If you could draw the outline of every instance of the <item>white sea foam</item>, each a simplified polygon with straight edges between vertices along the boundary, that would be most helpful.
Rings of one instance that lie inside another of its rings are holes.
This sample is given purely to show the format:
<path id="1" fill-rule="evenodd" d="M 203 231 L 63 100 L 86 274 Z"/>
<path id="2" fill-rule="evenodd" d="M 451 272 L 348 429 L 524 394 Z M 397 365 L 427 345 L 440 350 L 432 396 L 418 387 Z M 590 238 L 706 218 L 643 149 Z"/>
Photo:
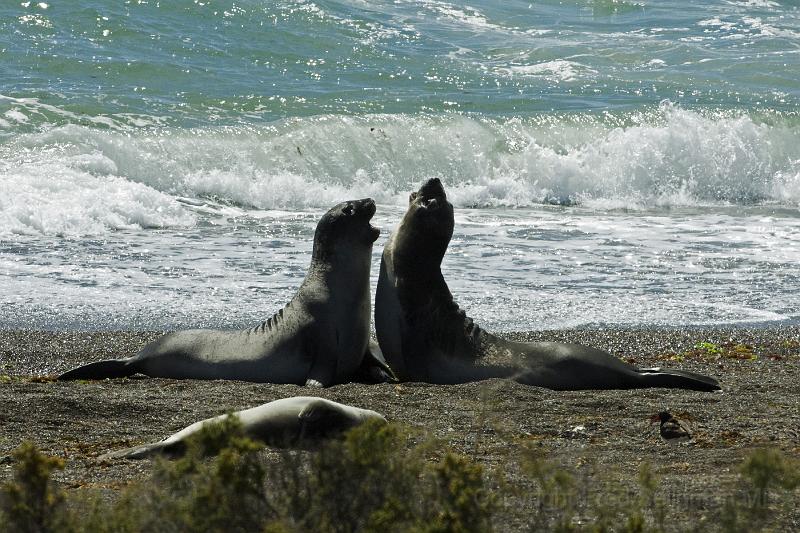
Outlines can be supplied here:
<path id="1" fill-rule="evenodd" d="M 476 9 L 466 6 L 462 8 L 451 3 L 434 0 L 423 0 L 419 3 L 422 7 L 429 10 L 438 16 L 453 22 L 479 29 L 501 29 L 501 27 L 490 22 L 483 13 Z"/>
<path id="2" fill-rule="evenodd" d="M 120 131 L 124 131 L 135 128 L 160 125 L 166 122 L 166 117 L 151 115 L 142 115 L 130 113 L 119 113 L 112 116 L 102 115 L 88 115 L 75 113 L 54 105 L 45 103 L 36 98 L 20 98 L 7 96 L 0 94 L 0 104 L 11 107 L 3 115 L 16 124 L 26 124 L 31 123 L 48 124 L 53 122 L 64 121 L 70 124 L 79 124 L 104 127 Z M 4 120 L 5 124 L 0 123 L 0 127 L 8 128 L 12 125 Z"/>
<path id="3" fill-rule="evenodd" d="M 550 61 L 527 65 L 512 64 L 512 65 L 496 68 L 495 70 L 498 74 L 512 77 L 519 76 L 540 76 L 555 81 L 573 81 L 579 78 L 590 77 L 597 74 L 597 71 L 586 66 L 576 62 L 558 59 Z"/>
<path id="4" fill-rule="evenodd" d="M 116 167 L 113 161 L 99 152 L 71 154 L 53 147 L 40 153 L 22 153 L 12 157 L 4 150 L 0 176 L 0 235 L 34 233 L 68 235 L 82 235 L 103 233 L 111 229 L 182 227 L 194 225 L 194 215 L 181 208 L 172 197 L 142 184 L 133 182 L 115 174 Z"/>
<path id="5" fill-rule="evenodd" d="M 698 26 L 711 29 L 715 32 L 726 33 L 730 32 L 724 39 L 774 38 L 797 39 L 800 33 L 787 27 L 781 27 L 782 17 L 772 17 L 766 18 L 734 12 L 726 15 L 724 19 L 716 16 L 696 22 Z M 738 5 L 742 7 L 771 7 L 766 4 L 762 5 Z"/>
<path id="6" fill-rule="evenodd" d="M 780 4 L 772 0 L 733 0 L 731 1 L 725 2 L 730 5 L 738 7 L 757 8 L 779 8 Z"/>
<path id="7" fill-rule="evenodd" d="M 205 198 L 246 208 L 300 210 L 323 208 L 344 199 L 369 196 L 384 204 L 403 205 L 408 191 L 430 176 L 442 178 L 457 206 L 526 206 L 544 203 L 577 203 L 599 208 L 648 208 L 668 206 L 775 203 L 800 206 L 800 130 L 789 120 L 758 121 L 746 115 L 705 115 L 666 104 L 651 113 L 619 116 L 551 115 L 502 121 L 459 115 L 438 116 L 386 115 L 354 117 L 328 116 L 292 119 L 262 127 L 142 130 L 119 132 L 74 125 L 18 136 L 0 145 L 3 232 L 90 233 L 125 227 L 181 227 L 194 223 L 191 207 L 176 201 L 178 197 Z"/>

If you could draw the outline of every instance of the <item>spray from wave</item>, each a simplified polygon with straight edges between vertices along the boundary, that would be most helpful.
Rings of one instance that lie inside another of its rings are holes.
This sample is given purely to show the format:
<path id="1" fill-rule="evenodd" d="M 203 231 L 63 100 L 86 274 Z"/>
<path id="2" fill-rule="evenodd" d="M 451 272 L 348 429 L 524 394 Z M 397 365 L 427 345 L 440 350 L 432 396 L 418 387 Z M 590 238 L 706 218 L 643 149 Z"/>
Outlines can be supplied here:
<path id="1" fill-rule="evenodd" d="M 508 119 L 463 115 L 404 115 L 322 116 L 290 119 L 266 125 L 192 129 L 149 127 L 117 131 L 82 125 L 66 125 L 18 135 L 0 144 L 0 231 L 7 233 L 88 234 L 123 228 L 186 227 L 196 223 L 196 214 L 181 198 L 203 199 L 247 209 L 305 210 L 323 208 L 345 198 L 371 196 L 383 204 L 403 205 L 408 191 L 434 175 L 444 181 L 455 205 L 476 207 L 527 206 L 545 203 L 580 204 L 600 209 L 762 204 L 800 205 L 800 126 L 796 117 L 774 116 L 757 118 L 742 113 L 689 111 L 666 103 L 655 109 L 625 114 L 557 114 Z"/>

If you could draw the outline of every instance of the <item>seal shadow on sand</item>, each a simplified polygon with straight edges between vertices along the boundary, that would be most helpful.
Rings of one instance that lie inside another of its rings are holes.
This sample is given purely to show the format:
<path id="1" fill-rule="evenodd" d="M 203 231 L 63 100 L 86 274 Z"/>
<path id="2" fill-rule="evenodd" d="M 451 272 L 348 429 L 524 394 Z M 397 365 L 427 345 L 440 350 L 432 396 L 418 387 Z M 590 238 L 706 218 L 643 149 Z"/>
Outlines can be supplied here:
<path id="1" fill-rule="evenodd" d="M 132 358 L 94 362 L 69 371 L 59 376 L 58 380 L 95 379 L 125 377 L 140 373 L 148 376 L 181 379 L 226 379 L 270 383 L 324 386 L 353 381 L 380 382 L 390 379 L 391 373 L 375 343 L 369 340 L 371 301 L 369 277 L 372 247 L 380 232 L 369 223 L 377 208 L 372 198 L 341 203 L 329 210 L 317 224 L 309 270 L 297 293 L 287 305 L 256 327 L 237 331 L 211 330 L 188 330 L 169 333 L 148 344 Z"/>
<path id="2" fill-rule="evenodd" d="M 400 380 L 447 384 L 468 382 L 491 378 L 510 378 L 521 383 L 558 390 L 619 389 L 658 387 L 712 391 L 721 390 L 718 382 L 710 377 L 686 371 L 661 369 L 640 369 L 624 362 L 605 351 L 577 344 L 549 342 L 522 343 L 505 340 L 482 329 L 456 304 L 441 271 L 441 263 L 453 233 L 454 225 L 453 208 L 439 179 L 431 179 L 410 195 L 408 209 L 383 251 L 375 302 L 375 324 L 380 347 L 389 365 Z"/>

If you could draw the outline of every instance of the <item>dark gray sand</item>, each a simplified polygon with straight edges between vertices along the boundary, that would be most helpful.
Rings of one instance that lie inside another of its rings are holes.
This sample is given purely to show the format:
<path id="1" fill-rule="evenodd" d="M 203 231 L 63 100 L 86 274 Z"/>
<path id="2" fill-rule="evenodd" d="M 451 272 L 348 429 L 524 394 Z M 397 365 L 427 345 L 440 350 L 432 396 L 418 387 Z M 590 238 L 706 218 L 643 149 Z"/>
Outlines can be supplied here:
<path id="1" fill-rule="evenodd" d="M 502 469 L 505 476 L 524 488 L 532 485 L 519 475 L 519 449 L 527 445 L 541 450 L 543 456 L 579 474 L 593 496 L 602 495 L 610 483 L 634 489 L 640 463 L 650 462 L 661 479 L 661 495 L 668 500 L 680 528 L 702 525 L 731 492 L 741 460 L 758 447 L 774 447 L 795 458 L 800 457 L 800 327 L 756 329 L 664 329 L 543 332 L 507 335 L 520 340 L 570 340 L 603 348 L 638 366 L 666 366 L 702 372 L 720 379 L 724 393 L 665 390 L 555 392 L 498 380 L 451 386 L 435 386 L 417 383 L 373 385 L 350 384 L 319 390 L 287 385 L 267 385 L 238 382 L 177 380 L 145 378 L 63 383 L 31 378 L 52 375 L 89 361 L 132 355 L 158 334 L 133 332 L 58 332 L 0 331 L 0 479 L 7 479 L 13 470 L 7 455 L 24 440 L 32 440 L 47 453 L 66 458 L 66 467 L 56 478 L 70 491 L 96 490 L 111 497 L 128 482 L 148 476 L 150 460 L 101 463 L 94 458 L 104 452 L 162 438 L 200 419 L 294 395 L 316 395 L 384 413 L 388 419 L 416 427 L 485 466 L 489 472 Z M 503 498 L 496 526 L 500 531 L 525 529 L 535 500 L 533 489 Z M 648 417 L 665 408 L 686 421 L 696 438 L 688 445 L 664 444 Z M 800 528 L 800 508 L 779 510 L 780 529 L 789 530 Z M 722 347 L 722 355 L 694 348 L 703 341 Z M 267 459 L 278 454 L 266 451 Z"/>

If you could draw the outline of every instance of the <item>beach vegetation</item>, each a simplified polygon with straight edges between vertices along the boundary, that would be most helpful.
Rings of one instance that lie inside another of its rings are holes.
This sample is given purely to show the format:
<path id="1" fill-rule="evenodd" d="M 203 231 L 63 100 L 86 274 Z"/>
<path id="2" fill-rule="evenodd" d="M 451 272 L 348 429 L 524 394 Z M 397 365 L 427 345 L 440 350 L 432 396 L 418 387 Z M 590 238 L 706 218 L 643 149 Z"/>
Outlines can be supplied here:
<path id="1" fill-rule="evenodd" d="M 659 497 L 660 480 L 649 463 L 645 462 L 640 465 L 635 487 L 629 488 L 619 472 L 613 472 L 605 479 L 592 479 L 548 460 L 535 450 L 530 449 L 523 451 L 522 468 L 534 485 L 535 503 L 531 508 L 530 532 L 588 533 L 618 531 L 659 533 L 667 530 L 668 507 L 663 498 Z M 592 494 L 591 487 L 602 484 L 602 492 Z"/>
<path id="2" fill-rule="evenodd" d="M 720 355 L 723 353 L 723 349 L 721 346 L 711 342 L 700 342 L 695 345 L 694 349 L 707 355 Z"/>
<path id="3" fill-rule="evenodd" d="M 32 442 L 25 442 L 13 452 L 14 472 L 13 480 L 0 485 L 0 530 L 11 532 L 53 532 L 63 530 L 68 522 L 65 506 L 65 495 L 52 480 L 53 472 L 64 468 L 64 460 L 42 454 Z"/>
<path id="4" fill-rule="evenodd" d="M 520 445 L 519 475 L 509 477 L 509 470 L 498 468 L 488 471 L 471 459 L 453 452 L 444 444 L 419 438 L 414 432 L 398 425 L 369 423 L 348 432 L 344 438 L 309 451 L 258 452 L 263 447 L 243 437 L 235 418 L 229 417 L 188 444 L 185 454 L 178 460 L 157 459 L 149 478 L 124 487 L 112 501 L 90 491 L 66 492 L 53 481 L 53 475 L 65 465 L 62 459 L 49 457 L 27 442 L 14 452 L 13 478 L 0 485 L 0 532 L 104 532 L 173 531 L 294 533 L 303 531 L 336 532 L 362 532 L 462 533 L 507 530 L 501 499 L 512 491 L 528 496 L 528 505 L 516 508 L 529 531 L 585 532 L 623 531 L 656 533 L 677 530 L 668 517 L 685 512 L 664 487 L 665 473 L 642 461 L 634 478 L 605 468 L 601 476 L 585 475 L 598 465 L 581 463 L 575 467 L 564 466 L 548 458 L 538 445 Z M 695 529 L 733 532 L 774 530 L 776 511 L 793 505 L 800 485 L 800 462 L 774 449 L 758 449 L 745 458 L 729 495 L 703 495 L 718 502 L 716 513 L 699 519 Z"/>
<path id="5" fill-rule="evenodd" d="M 800 349 L 800 339 L 786 339 L 788 340 L 784 340 L 781 344 L 782 348 L 786 349 L 787 350 L 793 350 Z"/>
<path id="6" fill-rule="evenodd" d="M 15 478 L 2 486 L 0 533 L 74 531 L 86 532 L 185 531 L 219 532 L 240 531 L 302 532 L 409 531 L 421 533 L 490 531 L 494 501 L 484 484 L 483 467 L 451 451 L 434 449 L 429 442 L 412 443 L 412 433 L 398 426 L 370 422 L 349 432 L 345 437 L 310 452 L 286 451 L 277 453 L 277 460 L 265 461 L 259 445 L 243 436 L 237 419 L 227 416 L 221 423 L 209 425 L 188 442 L 185 452 L 178 460 L 157 459 L 150 479 L 126 487 L 114 503 L 83 496 L 68 499 L 51 478 L 53 471 L 63 467 L 63 460 L 43 455 L 28 443 L 15 452 Z"/>
<path id="7" fill-rule="evenodd" d="M 696 344 L 690 349 L 669 355 L 666 358 L 673 361 L 682 361 L 688 359 L 699 359 L 712 360 L 729 359 L 745 361 L 754 361 L 759 359 L 756 347 L 748 344 L 731 341 L 720 343 L 716 343 L 708 341 L 704 341 Z"/>
<path id="8" fill-rule="evenodd" d="M 12 374 L 0 374 L 0 384 L 23 383 L 48 383 L 56 381 L 57 377 L 52 375 L 38 376 L 28 376 Z"/>
<path id="9" fill-rule="evenodd" d="M 775 519 L 782 507 L 784 511 L 796 506 L 798 489 L 800 485 L 800 461 L 787 456 L 775 449 L 764 448 L 753 451 L 743 462 L 739 468 L 740 475 L 738 488 L 731 498 L 726 499 L 720 519 L 723 531 L 727 533 L 741 533 L 775 529 Z"/>

